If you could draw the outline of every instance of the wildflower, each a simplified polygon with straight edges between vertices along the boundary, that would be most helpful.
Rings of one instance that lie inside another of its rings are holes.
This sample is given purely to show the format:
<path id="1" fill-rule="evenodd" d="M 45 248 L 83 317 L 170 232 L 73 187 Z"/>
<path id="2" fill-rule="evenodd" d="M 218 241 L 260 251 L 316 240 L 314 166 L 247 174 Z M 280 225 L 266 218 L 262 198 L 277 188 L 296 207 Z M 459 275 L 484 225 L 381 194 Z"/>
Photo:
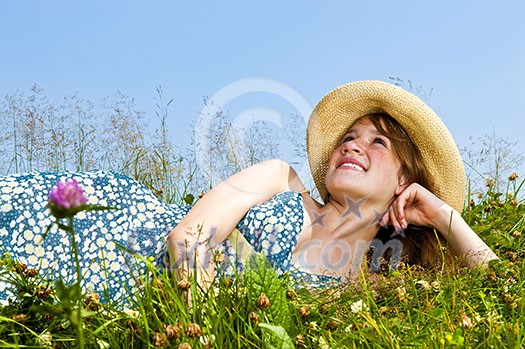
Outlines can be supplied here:
<path id="1" fill-rule="evenodd" d="M 510 181 L 515 181 L 518 177 L 519 179 L 519 177 L 518 173 L 514 172 L 508 177 L 509 182 Z"/>
<path id="2" fill-rule="evenodd" d="M 487 278 L 488 280 L 493 282 L 498 280 L 498 279 L 496 275 L 492 270 L 488 275 Z"/>
<path id="3" fill-rule="evenodd" d="M 46 331 L 39 336 L 37 341 L 38 341 L 39 344 L 45 347 L 51 347 L 52 345 L 52 339 L 53 339 L 52 335 L 48 332 Z"/>
<path id="4" fill-rule="evenodd" d="M 319 342 L 319 346 L 318 347 L 322 349 L 328 349 L 330 348 L 326 342 L 326 341 L 323 337 L 319 337 L 318 344 Z"/>
<path id="5" fill-rule="evenodd" d="M 223 253 L 219 252 L 218 252 L 214 254 L 214 261 L 215 265 L 219 266 L 223 264 L 224 262 L 224 257 Z"/>
<path id="6" fill-rule="evenodd" d="M 177 283 L 177 287 L 181 290 L 185 291 L 191 288 L 191 283 L 186 279 L 182 280 L 181 280 Z"/>
<path id="7" fill-rule="evenodd" d="M 20 275 L 24 274 L 27 269 L 27 265 L 26 264 L 17 262 L 18 263 L 15 263 L 13 267 L 15 272 Z"/>
<path id="8" fill-rule="evenodd" d="M 48 198 L 48 204 L 52 214 L 56 218 L 61 219 L 59 218 L 71 217 L 82 210 L 86 206 L 88 201 L 83 190 L 75 179 L 71 179 L 64 181 L 59 181 L 55 187 L 50 190 Z"/>
<path id="9" fill-rule="evenodd" d="M 358 300 L 350 305 L 350 309 L 353 313 L 368 312 L 369 308 L 368 307 L 363 301 L 364 300 Z"/>
<path id="10" fill-rule="evenodd" d="M 222 277 L 221 280 L 222 285 L 226 287 L 227 288 L 231 287 L 233 285 L 233 281 L 232 278 L 228 277 L 224 276 L 226 277 Z"/>
<path id="11" fill-rule="evenodd" d="M 396 288 L 395 291 L 399 300 L 401 301 L 405 301 L 407 299 L 408 295 L 405 288 L 401 286 L 400 286 Z"/>
<path id="12" fill-rule="evenodd" d="M 337 329 L 338 323 L 336 320 L 332 319 L 331 319 L 327 322 L 326 327 L 329 331 L 335 331 Z"/>
<path id="13" fill-rule="evenodd" d="M 181 344 L 180 344 L 178 348 L 179 349 L 192 349 L 191 345 L 189 343 L 185 342 Z"/>
<path id="14" fill-rule="evenodd" d="M 198 324 L 194 323 L 191 323 L 186 330 L 186 336 L 187 334 L 190 338 L 194 338 L 202 336 L 203 333 L 201 328 Z"/>
<path id="15" fill-rule="evenodd" d="M 29 277 L 36 277 L 38 274 L 38 270 L 35 268 L 29 268 L 31 269 L 27 269 L 26 274 Z"/>
<path id="16" fill-rule="evenodd" d="M 215 341 L 215 335 L 213 334 L 209 335 L 203 335 L 203 336 L 199 338 L 199 342 L 205 346 L 205 348 L 211 348 L 213 344 Z"/>
<path id="17" fill-rule="evenodd" d="M 250 322 L 254 324 L 257 324 L 259 320 L 259 315 L 257 313 L 252 311 L 251 313 L 250 311 L 249 318 Z"/>
<path id="18" fill-rule="evenodd" d="M 176 339 L 182 330 L 181 326 L 178 324 L 176 325 L 171 325 L 165 326 L 165 332 L 168 339 Z"/>
<path id="19" fill-rule="evenodd" d="M 302 334 L 298 334 L 295 338 L 295 346 L 298 347 L 304 347 L 305 345 L 305 340 L 303 335 Z"/>
<path id="20" fill-rule="evenodd" d="M 155 332 L 155 333 L 153 337 L 153 345 L 156 347 L 165 347 L 169 345 L 169 343 L 166 337 L 163 333 L 159 332 Z"/>
<path id="21" fill-rule="evenodd" d="M 310 322 L 306 325 L 310 328 L 315 330 L 319 329 L 319 328 L 318 324 L 314 321 Z"/>
<path id="22" fill-rule="evenodd" d="M 160 290 L 163 289 L 164 285 L 162 281 L 157 278 L 153 279 L 151 284 L 152 284 L 153 287 Z"/>
<path id="23" fill-rule="evenodd" d="M 38 298 L 42 299 L 46 299 L 53 293 L 52 289 L 48 288 L 45 286 L 42 285 L 37 288 L 36 293 L 35 293 Z"/>
<path id="24" fill-rule="evenodd" d="M 427 281 L 423 280 L 420 280 L 415 283 L 421 285 L 422 288 L 426 290 L 429 290 L 431 287 L 429 283 Z"/>
<path id="25" fill-rule="evenodd" d="M 296 295 L 294 291 L 291 289 L 287 289 L 286 294 L 286 298 L 291 300 L 295 299 Z"/>
<path id="26" fill-rule="evenodd" d="M 101 309 L 102 308 L 102 304 L 100 302 L 100 296 L 97 292 L 93 292 L 88 294 L 85 296 L 85 302 L 86 306 L 88 309 L 96 311 Z"/>
<path id="27" fill-rule="evenodd" d="M 516 261 L 517 257 L 517 254 L 515 252 L 511 251 L 507 251 L 506 254 L 507 258 L 511 261 Z"/>
<path id="28" fill-rule="evenodd" d="M 461 325 L 467 329 L 468 329 L 474 326 L 470 318 L 464 313 L 463 313 L 461 317 L 462 318 L 461 323 Z"/>
<path id="29" fill-rule="evenodd" d="M 130 317 L 135 318 L 137 318 L 141 316 L 140 312 L 138 312 L 138 311 L 126 308 L 126 309 L 123 310 L 124 313 Z"/>
<path id="30" fill-rule="evenodd" d="M 311 311 L 309 307 L 307 306 L 302 306 L 298 308 L 298 311 L 300 315 L 303 319 L 308 317 L 311 313 Z"/>
<path id="31" fill-rule="evenodd" d="M 326 304 L 322 304 L 324 305 L 319 306 L 319 313 L 324 314 L 328 314 L 330 311 L 331 310 L 331 306 Z"/>
<path id="32" fill-rule="evenodd" d="M 486 187 L 491 188 L 494 186 L 495 182 L 493 178 L 489 177 L 487 177 L 485 183 Z"/>
<path id="33" fill-rule="evenodd" d="M 518 239 L 519 237 L 520 239 L 522 235 L 520 231 L 515 231 L 512 233 L 512 237 Z"/>
<path id="34" fill-rule="evenodd" d="M 12 316 L 11 319 L 15 321 L 20 323 L 24 323 L 25 322 L 27 318 L 26 319 L 26 315 L 22 314 L 16 314 Z"/>
<path id="35" fill-rule="evenodd" d="M 257 302 L 257 304 L 256 302 L 258 308 L 263 309 L 269 308 L 271 305 L 269 298 L 263 293 L 258 297 Z"/>
<path id="36" fill-rule="evenodd" d="M 519 203 L 518 199 L 515 198 L 511 200 L 510 203 L 511 205 L 516 207 L 520 204 Z"/>

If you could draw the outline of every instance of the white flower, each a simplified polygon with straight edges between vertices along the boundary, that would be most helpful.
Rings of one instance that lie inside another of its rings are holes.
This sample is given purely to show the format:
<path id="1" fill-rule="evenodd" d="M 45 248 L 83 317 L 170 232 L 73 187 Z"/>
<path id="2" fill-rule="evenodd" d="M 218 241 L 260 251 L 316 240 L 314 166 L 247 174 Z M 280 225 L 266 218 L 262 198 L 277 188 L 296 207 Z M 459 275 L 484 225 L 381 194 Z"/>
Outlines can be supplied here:
<path id="1" fill-rule="evenodd" d="M 353 313 L 368 312 L 369 308 L 363 301 L 364 300 L 358 300 L 350 305 L 350 308 Z"/>
<path id="2" fill-rule="evenodd" d="M 114 261 L 116 258 L 116 253 L 113 251 L 109 252 L 106 256 L 107 260 L 112 261 Z"/>

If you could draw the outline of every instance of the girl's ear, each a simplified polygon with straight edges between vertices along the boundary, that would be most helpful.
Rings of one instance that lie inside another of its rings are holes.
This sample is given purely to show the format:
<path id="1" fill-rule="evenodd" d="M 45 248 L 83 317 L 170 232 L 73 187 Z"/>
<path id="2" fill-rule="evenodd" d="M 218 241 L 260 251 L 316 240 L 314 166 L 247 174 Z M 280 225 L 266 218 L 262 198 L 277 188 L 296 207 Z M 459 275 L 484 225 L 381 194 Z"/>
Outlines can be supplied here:
<path id="1" fill-rule="evenodd" d="M 395 194 L 396 196 L 401 194 L 411 183 L 404 174 L 401 174 L 399 177 L 398 186 L 395 191 Z"/>

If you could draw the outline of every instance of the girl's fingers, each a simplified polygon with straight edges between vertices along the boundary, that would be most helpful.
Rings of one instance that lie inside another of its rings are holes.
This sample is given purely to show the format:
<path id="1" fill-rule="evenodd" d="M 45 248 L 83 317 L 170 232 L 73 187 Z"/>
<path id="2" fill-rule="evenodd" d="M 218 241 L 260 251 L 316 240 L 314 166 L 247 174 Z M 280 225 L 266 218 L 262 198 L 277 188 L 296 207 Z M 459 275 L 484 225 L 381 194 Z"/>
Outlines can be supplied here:
<path id="1" fill-rule="evenodd" d="M 389 216 L 391 225 L 393 226 L 396 232 L 400 232 L 401 230 L 401 226 L 398 220 L 394 211 L 393 207 L 392 206 L 389 210 Z"/>

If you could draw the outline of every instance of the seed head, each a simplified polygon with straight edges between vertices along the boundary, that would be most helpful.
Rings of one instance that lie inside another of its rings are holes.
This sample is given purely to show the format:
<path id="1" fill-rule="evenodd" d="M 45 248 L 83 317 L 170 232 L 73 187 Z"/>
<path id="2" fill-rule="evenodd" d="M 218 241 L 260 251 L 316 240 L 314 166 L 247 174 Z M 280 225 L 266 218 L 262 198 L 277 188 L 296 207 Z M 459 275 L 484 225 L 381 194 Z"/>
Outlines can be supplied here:
<path id="1" fill-rule="evenodd" d="M 13 267 L 15 272 L 20 275 L 23 275 L 27 269 L 27 265 L 26 264 L 17 262 L 18 263 L 15 263 Z"/>
<path id="2" fill-rule="evenodd" d="M 329 313 L 331 309 L 331 306 L 327 304 L 322 304 L 324 305 L 319 306 L 319 311 L 321 314 L 325 314 L 325 315 Z"/>
<path id="3" fill-rule="evenodd" d="M 305 345 L 305 340 L 303 335 L 302 334 L 298 334 L 295 338 L 295 346 L 298 347 L 304 347 Z"/>
<path id="4" fill-rule="evenodd" d="M 84 300 L 86 305 L 88 309 L 96 311 L 101 309 L 102 308 L 102 304 L 100 302 L 100 296 L 97 292 L 93 292 L 86 295 Z"/>
<path id="5" fill-rule="evenodd" d="M 180 280 L 177 284 L 177 287 L 181 290 L 185 291 L 191 288 L 191 282 L 186 279 L 182 279 L 184 280 Z"/>
<path id="6" fill-rule="evenodd" d="M 27 269 L 26 274 L 29 277 L 36 277 L 38 274 L 38 270 L 35 268 L 29 268 L 31 269 Z"/>
<path id="7" fill-rule="evenodd" d="M 258 297 L 257 302 L 257 304 L 256 302 L 258 308 L 263 309 L 269 308 L 271 305 L 269 298 L 263 293 Z"/>
<path id="8" fill-rule="evenodd" d="M 20 323 L 24 323 L 26 320 L 27 319 L 25 314 L 16 314 L 11 317 L 12 321 L 13 320 Z"/>
<path id="9" fill-rule="evenodd" d="M 517 260 L 517 254 L 515 252 L 511 251 L 507 251 L 506 254 L 506 255 L 510 262 L 511 261 L 513 262 Z"/>
<path id="10" fill-rule="evenodd" d="M 169 342 L 164 334 L 160 332 L 155 332 L 154 336 L 153 337 L 153 345 L 156 347 L 167 347 L 169 344 Z"/>
<path id="11" fill-rule="evenodd" d="M 287 289 L 286 294 L 286 298 L 292 300 L 294 300 L 296 296 L 295 291 L 291 289 Z"/>
<path id="12" fill-rule="evenodd" d="M 194 323 L 191 323 L 186 330 L 186 335 L 190 337 L 190 338 L 194 338 L 202 336 L 203 333 L 201 328 L 198 324 Z"/>
<path id="13" fill-rule="evenodd" d="M 307 306 L 300 306 L 298 309 L 298 311 L 300 315 L 303 319 L 308 318 L 306 317 L 310 316 L 311 312 L 310 308 Z"/>
<path id="14" fill-rule="evenodd" d="M 152 280 L 152 285 L 155 289 L 156 288 L 160 290 L 163 289 L 164 285 L 162 281 L 160 279 L 156 278 Z"/>
<path id="15" fill-rule="evenodd" d="M 338 326 L 338 322 L 336 320 L 332 319 L 331 319 L 327 322 L 326 327 L 329 331 L 334 331 L 336 330 Z"/>
<path id="16" fill-rule="evenodd" d="M 511 200 L 510 203 L 511 205 L 517 207 L 519 204 L 519 202 L 517 198 L 515 198 Z"/>
<path id="17" fill-rule="evenodd" d="M 52 289 L 46 287 L 42 285 L 38 287 L 38 288 L 36 291 L 36 296 L 41 299 L 46 299 L 53 293 Z"/>
<path id="18" fill-rule="evenodd" d="M 519 177 L 518 173 L 514 172 L 508 177 L 509 182 L 510 181 L 515 181 L 518 177 L 519 179 Z"/>
<path id="19" fill-rule="evenodd" d="M 179 335 L 179 334 L 182 330 L 181 326 L 178 324 L 174 325 L 171 325 L 165 326 L 165 332 L 168 339 L 176 339 Z"/>
<path id="20" fill-rule="evenodd" d="M 257 324 L 259 320 L 259 315 L 257 313 L 252 311 L 251 313 L 250 311 L 249 318 L 250 322 L 254 324 Z"/>
<path id="21" fill-rule="evenodd" d="M 493 178 L 489 177 L 487 177 L 485 183 L 486 187 L 490 188 L 494 187 L 495 182 Z"/>
<path id="22" fill-rule="evenodd" d="M 185 342 L 181 344 L 180 344 L 178 348 L 179 349 L 192 349 L 191 345 L 189 343 Z"/>

